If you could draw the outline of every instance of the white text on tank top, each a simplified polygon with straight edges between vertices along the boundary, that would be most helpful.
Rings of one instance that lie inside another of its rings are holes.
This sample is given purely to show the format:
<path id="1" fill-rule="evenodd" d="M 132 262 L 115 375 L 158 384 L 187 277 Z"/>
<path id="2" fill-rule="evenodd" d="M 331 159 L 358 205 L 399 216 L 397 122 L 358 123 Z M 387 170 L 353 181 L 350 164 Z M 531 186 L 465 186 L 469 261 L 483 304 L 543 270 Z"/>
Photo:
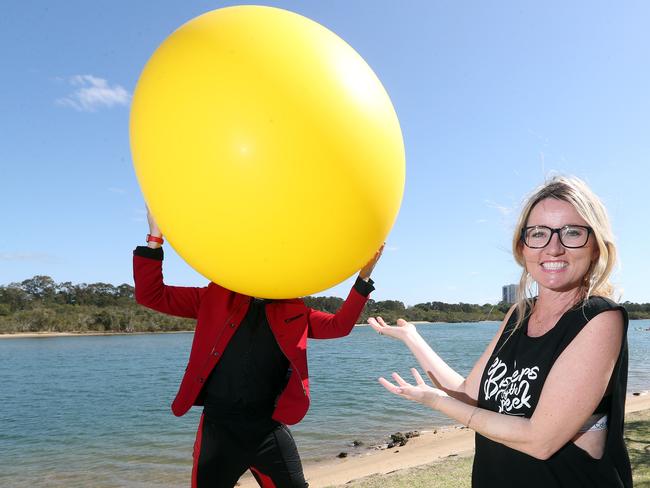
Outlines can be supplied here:
<path id="1" fill-rule="evenodd" d="M 486 379 L 483 386 L 484 399 L 487 401 L 493 398 L 498 402 L 498 412 L 513 415 L 524 416 L 522 409 L 531 409 L 532 407 L 529 402 L 531 397 L 529 393 L 532 382 L 538 378 L 539 366 L 527 367 L 518 370 L 515 360 L 512 372 L 508 372 L 508 365 L 502 361 L 496 356 L 488 370 Z"/>

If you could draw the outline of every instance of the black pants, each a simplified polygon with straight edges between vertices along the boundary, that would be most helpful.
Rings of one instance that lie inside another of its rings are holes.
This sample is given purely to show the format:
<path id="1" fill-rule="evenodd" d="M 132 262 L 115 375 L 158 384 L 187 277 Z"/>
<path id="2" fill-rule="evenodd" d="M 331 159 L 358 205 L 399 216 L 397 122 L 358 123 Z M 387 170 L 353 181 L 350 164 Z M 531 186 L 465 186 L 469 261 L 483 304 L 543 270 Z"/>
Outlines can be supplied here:
<path id="1" fill-rule="evenodd" d="M 192 486 L 198 488 L 233 488 L 241 476 L 250 468 L 258 482 L 263 488 L 304 488 L 308 486 L 304 478 L 301 461 L 293 437 L 287 427 L 270 419 L 262 422 L 256 422 L 252 429 L 250 423 L 238 425 L 238 422 L 213 422 L 203 416 L 195 445 L 195 462 Z"/>

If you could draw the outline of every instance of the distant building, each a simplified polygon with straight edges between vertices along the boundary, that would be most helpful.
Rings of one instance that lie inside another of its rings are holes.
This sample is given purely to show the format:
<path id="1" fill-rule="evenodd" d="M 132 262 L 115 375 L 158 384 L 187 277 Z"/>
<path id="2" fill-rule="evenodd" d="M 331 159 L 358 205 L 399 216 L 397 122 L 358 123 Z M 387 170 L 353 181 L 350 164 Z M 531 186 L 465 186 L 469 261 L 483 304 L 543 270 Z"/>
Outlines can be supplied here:
<path id="1" fill-rule="evenodd" d="M 516 301 L 516 297 L 518 285 L 514 284 L 510 284 L 502 286 L 502 301 L 506 303 L 512 304 Z"/>

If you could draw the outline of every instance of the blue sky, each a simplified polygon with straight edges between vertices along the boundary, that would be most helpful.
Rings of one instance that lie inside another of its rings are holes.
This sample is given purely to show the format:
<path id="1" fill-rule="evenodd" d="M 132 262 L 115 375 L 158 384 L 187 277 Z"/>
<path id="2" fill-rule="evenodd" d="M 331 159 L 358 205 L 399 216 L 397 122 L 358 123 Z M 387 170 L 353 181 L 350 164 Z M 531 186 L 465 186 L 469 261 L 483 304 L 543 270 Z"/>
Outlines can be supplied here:
<path id="1" fill-rule="evenodd" d="M 407 180 L 400 215 L 388 239 L 388 248 L 375 272 L 375 299 L 398 299 L 410 304 L 427 301 L 483 303 L 499 301 L 502 285 L 518 280 L 519 271 L 510 254 L 511 233 L 522 198 L 554 171 L 584 178 L 607 204 L 619 245 L 620 265 L 613 278 L 625 301 L 650 302 L 649 265 L 650 236 L 648 192 L 650 185 L 650 4 L 642 1 L 511 2 L 373 1 L 266 1 L 261 3 L 293 10 L 326 26 L 351 44 L 373 68 L 391 96 L 403 130 L 407 160 Z M 7 0 L 0 18 L 0 58 L 3 66 L 0 84 L 0 285 L 22 280 L 37 274 L 51 275 L 56 281 L 132 283 L 130 252 L 142 242 L 147 230 L 143 202 L 131 162 L 128 134 L 129 100 L 143 66 L 160 43 L 176 28 L 201 13 L 235 3 L 226 2 L 153 0 L 97 2 L 70 0 L 63 2 Z M 195 285 L 207 282 L 168 248 L 165 273 L 169 283 Z M 322 294 L 345 296 L 348 281 Z"/>

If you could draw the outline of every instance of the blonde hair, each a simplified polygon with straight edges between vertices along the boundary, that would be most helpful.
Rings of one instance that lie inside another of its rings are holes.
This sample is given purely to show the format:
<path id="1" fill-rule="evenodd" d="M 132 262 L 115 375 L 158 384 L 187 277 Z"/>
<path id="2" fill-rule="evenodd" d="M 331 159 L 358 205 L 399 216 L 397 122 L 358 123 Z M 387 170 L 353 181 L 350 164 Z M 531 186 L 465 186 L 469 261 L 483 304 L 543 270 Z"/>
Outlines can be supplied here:
<path id="1" fill-rule="evenodd" d="M 512 242 L 513 254 L 516 261 L 522 268 L 522 273 L 517 291 L 516 305 L 517 319 L 514 329 L 518 328 L 532 309 L 532 296 L 534 282 L 526 269 L 523 254 L 523 247 L 522 232 L 534 207 L 542 200 L 550 198 L 566 202 L 572 205 L 578 213 L 592 229 L 598 255 L 586 274 L 582 286 L 583 305 L 593 295 L 613 298 L 614 288 L 609 279 L 611 273 L 616 261 L 616 249 L 609 219 L 604 206 L 600 200 L 591 190 L 584 181 L 576 177 L 555 176 L 535 190 L 526 200 L 515 229 Z"/>

